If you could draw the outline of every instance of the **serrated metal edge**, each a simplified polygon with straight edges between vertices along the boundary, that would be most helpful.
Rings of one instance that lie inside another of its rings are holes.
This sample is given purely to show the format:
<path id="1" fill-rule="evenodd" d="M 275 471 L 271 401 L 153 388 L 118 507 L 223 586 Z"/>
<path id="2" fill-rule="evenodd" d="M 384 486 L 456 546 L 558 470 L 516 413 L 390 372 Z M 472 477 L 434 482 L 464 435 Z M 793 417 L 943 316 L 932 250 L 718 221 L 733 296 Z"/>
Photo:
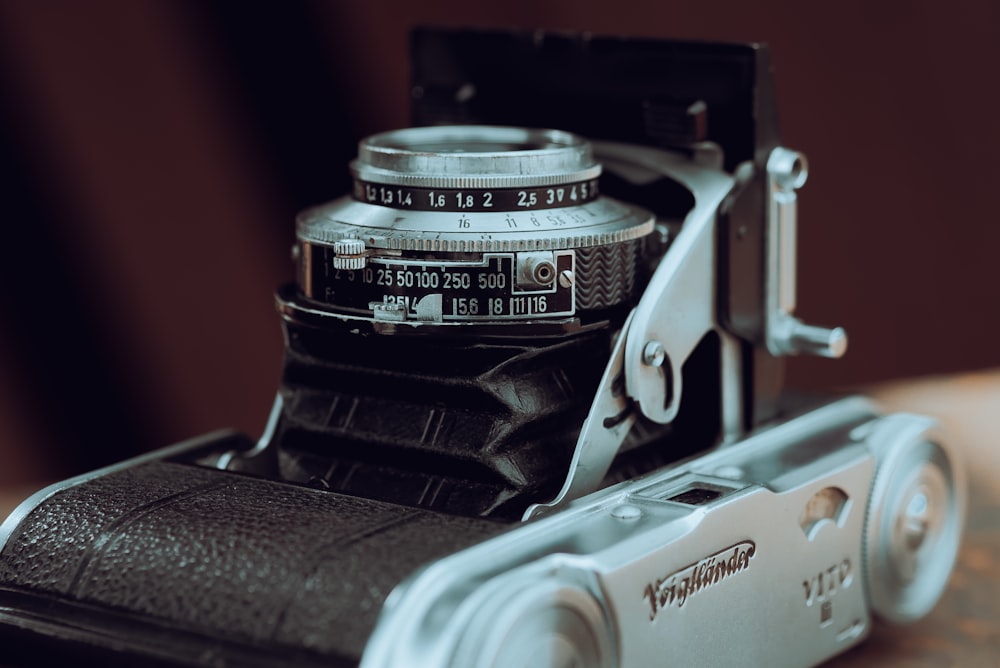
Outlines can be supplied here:
<path id="1" fill-rule="evenodd" d="M 582 182 L 598 178 L 602 172 L 599 164 L 585 169 L 564 173 L 519 175 L 433 175 L 402 173 L 366 166 L 356 166 L 352 163 L 351 168 L 352 177 L 378 184 L 430 188 L 455 189 L 506 189 L 555 185 L 563 185 L 576 182 Z"/>
<path id="2" fill-rule="evenodd" d="M 623 213 L 613 218 L 578 228 L 580 233 L 572 233 L 575 228 L 569 227 L 566 235 L 552 231 L 492 232 L 493 237 L 484 239 L 481 232 L 445 232 L 438 230 L 403 230 L 372 226 L 328 218 L 328 212 L 319 221 L 313 212 L 326 209 L 329 205 L 306 211 L 299 216 L 296 227 L 297 237 L 303 242 L 329 246 L 344 239 L 361 239 L 368 248 L 399 251 L 436 252 L 505 252 L 576 249 L 618 243 L 643 237 L 651 233 L 656 225 L 653 213 L 604 197 L 582 206 L 610 201 L 621 207 Z M 351 201 L 352 206 L 379 209 L 384 208 Z"/>
<path id="3" fill-rule="evenodd" d="M 650 219 L 625 229 L 591 234 L 550 237 L 507 239 L 451 239 L 387 238 L 379 234 L 381 230 L 350 226 L 351 232 L 364 236 L 368 246 L 376 249 L 428 252 L 506 252 L 577 249 L 619 243 L 644 237 L 653 231 L 654 221 Z M 310 230 L 309 233 L 300 233 L 301 240 L 310 243 L 329 245 L 341 239 L 343 233 L 330 230 Z M 369 231 L 374 233 L 368 237 L 362 233 Z"/>

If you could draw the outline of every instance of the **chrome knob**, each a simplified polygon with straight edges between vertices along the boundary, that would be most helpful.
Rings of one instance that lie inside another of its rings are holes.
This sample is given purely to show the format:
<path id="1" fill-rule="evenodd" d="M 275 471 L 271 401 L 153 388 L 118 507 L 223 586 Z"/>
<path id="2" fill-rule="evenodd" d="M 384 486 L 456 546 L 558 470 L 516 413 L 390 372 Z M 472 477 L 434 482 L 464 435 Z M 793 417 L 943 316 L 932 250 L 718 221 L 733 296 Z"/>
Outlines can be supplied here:
<path id="1" fill-rule="evenodd" d="M 352 270 L 359 270 L 364 268 L 366 263 L 365 250 L 365 243 L 359 239 L 342 239 L 333 244 L 334 257 L 332 259 L 332 265 L 335 269 Z"/>

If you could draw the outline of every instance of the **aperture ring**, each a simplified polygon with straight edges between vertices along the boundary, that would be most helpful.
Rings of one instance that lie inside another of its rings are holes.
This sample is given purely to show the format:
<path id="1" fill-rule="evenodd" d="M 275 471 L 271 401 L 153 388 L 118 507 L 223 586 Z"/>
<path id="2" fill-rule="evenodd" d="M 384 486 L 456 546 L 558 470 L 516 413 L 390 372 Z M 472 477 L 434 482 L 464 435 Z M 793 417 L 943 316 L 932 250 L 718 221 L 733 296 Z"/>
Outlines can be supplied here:
<path id="1" fill-rule="evenodd" d="M 461 189 L 453 188 L 428 188 L 367 182 L 356 177 L 352 193 L 355 200 L 365 203 L 399 209 L 421 211 L 460 212 L 523 211 L 552 209 L 583 204 L 595 200 L 600 195 L 597 178 L 567 184 L 518 188 Z"/>

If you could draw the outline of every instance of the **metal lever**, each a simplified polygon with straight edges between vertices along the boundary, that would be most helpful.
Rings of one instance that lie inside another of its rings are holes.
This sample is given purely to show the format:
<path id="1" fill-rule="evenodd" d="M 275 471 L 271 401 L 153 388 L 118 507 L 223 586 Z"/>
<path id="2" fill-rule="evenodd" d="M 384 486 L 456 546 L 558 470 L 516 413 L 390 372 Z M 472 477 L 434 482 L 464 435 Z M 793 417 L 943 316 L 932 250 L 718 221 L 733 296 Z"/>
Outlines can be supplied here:
<path id="1" fill-rule="evenodd" d="M 775 328 L 778 333 L 777 340 L 785 354 L 805 353 L 830 358 L 840 358 L 846 351 L 848 339 L 845 331 L 842 327 L 829 328 L 807 325 L 795 317 L 785 314 L 778 314 Z"/>
<path id="2" fill-rule="evenodd" d="M 796 305 L 797 189 L 803 186 L 808 176 L 808 164 L 803 154 L 780 147 L 773 150 L 767 162 L 768 200 L 767 221 L 766 332 L 766 345 L 771 354 L 777 356 L 804 353 L 833 358 L 840 358 L 847 349 L 847 336 L 843 328 L 826 328 L 807 325 L 793 315 Z"/>
<path id="3" fill-rule="evenodd" d="M 721 171 L 721 159 L 703 165 L 661 150 L 594 141 L 595 152 L 605 164 L 617 161 L 631 169 L 666 175 L 688 188 L 695 197 L 695 206 L 686 217 L 681 230 L 657 268 L 636 308 L 630 313 L 619 334 L 590 411 L 579 436 L 567 477 L 559 494 L 550 502 L 530 506 L 523 516 L 526 520 L 562 506 L 598 488 L 639 413 L 663 425 L 675 418 L 682 393 L 680 367 L 706 333 L 715 328 L 715 224 L 718 207 L 733 186 L 733 178 Z"/>
<path id="4" fill-rule="evenodd" d="M 563 506 L 573 500 L 598 488 L 635 421 L 636 415 L 624 387 L 624 364 L 625 344 L 635 313 L 633 308 L 619 333 L 596 393 L 595 399 L 580 432 L 568 474 L 561 490 L 551 502 L 530 505 L 522 519 L 527 520 Z"/>

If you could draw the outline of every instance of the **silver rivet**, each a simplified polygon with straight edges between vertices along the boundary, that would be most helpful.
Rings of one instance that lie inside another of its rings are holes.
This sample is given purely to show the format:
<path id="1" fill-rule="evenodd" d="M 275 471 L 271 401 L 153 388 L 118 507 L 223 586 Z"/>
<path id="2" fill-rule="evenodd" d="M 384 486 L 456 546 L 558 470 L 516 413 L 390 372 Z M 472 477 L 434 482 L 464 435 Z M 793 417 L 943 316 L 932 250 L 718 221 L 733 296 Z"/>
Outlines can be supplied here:
<path id="1" fill-rule="evenodd" d="M 555 268 L 551 261 L 544 260 L 531 263 L 531 276 L 534 281 L 540 285 L 548 285 L 552 283 L 555 273 Z"/>
<path id="2" fill-rule="evenodd" d="M 929 502 L 925 493 L 918 491 L 907 504 L 904 512 L 903 523 L 904 540 L 907 547 L 912 551 L 916 552 L 923 543 L 928 533 L 930 523 L 929 518 Z"/>
<path id="3" fill-rule="evenodd" d="M 649 341 L 645 346 L 643 352 L 643 360 L 646 365 L 654 367 L 659 367 L 663 365 L 666 355 L 663 345 L 658 341 Z"/>

